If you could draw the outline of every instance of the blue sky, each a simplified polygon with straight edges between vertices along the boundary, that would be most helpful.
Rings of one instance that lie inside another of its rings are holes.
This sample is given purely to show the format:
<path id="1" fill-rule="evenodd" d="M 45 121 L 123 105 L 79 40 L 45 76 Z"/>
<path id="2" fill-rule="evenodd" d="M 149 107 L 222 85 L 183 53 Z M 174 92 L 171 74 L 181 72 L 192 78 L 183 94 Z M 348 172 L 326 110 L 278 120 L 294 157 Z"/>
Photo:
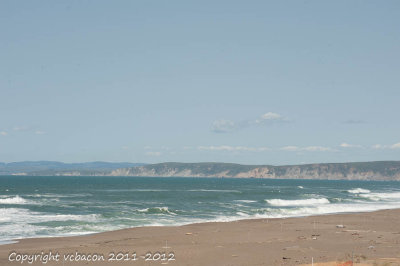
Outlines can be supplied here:
<path id="1" fill-rule="evenodd" d="M 152 162 L 175 161 L 189 162 L 216 161 L 256 164 L 295 164 L 300 163 L 386 160 L 400 160 L 400 31 L 400 1 L 116 1 L 0 1 L 0 161 L 49 160 L 76 162 L 101 160 L 106 161 Z"/>

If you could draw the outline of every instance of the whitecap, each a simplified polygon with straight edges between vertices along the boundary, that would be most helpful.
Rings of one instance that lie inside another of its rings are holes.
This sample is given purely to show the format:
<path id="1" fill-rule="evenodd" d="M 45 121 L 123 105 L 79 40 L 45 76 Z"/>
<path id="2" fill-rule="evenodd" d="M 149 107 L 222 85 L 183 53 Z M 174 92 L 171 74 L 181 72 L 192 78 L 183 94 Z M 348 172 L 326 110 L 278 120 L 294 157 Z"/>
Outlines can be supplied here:
<path id="1" fill-rule="evenodd" d="M 136 210 L 141 213 L 154 214 L 166 214 L 177 215 L 174 212 L 169 210 L 168 207 L 149 207 L 151 208 L 147 208 Z"/>
<path id="2" fill-rule="evenodd" d="M 399 204 L 392 203 L 384 204 L 367 204 L 334 204 L 322 205 L 311 207 L 285 208 L 281 208 L 277 209 L 273 208 L 258 209 L 257 211 L 258 213 L 254 215 L 254 218 L 279 218 L 298 217 L 327 214 L 342 213 L 363 212 L 367 212 L 388 209 L 400 208 Z"/>
<path id="3" fill-rule="evenodd" d="M 249 203 L 254 203 L 258 201 L 253 200 L 234 200 L 238 202 Z"/>
<path id="4" fill-rule="evenodd" d="M 0 204 L 27 204 L 28 202 L 27 200 L 17 195 L 17 196 L 6 198 L 1 198 L 0 200 Z"/>
<path id="5" fill-rule="evenodd" d="M 384 200 L 388 201 L 393 200 L 400 200 L 400 192 L 393 192 L 391 193 L 375 193 L 361 194 L 358 196 L 365 198 L 376 201 Z"/>
<path id="6" fill-rule="evenodd" d="M 195 192 L 214 192 L 231 193 L 240 193 L 240 191 L 236 190 L 225 190 L 209 189 L 195 189 L 193 190 L 188 190 L 186 191 Z"/>
<path id="7" fill-rule="evenodd" d="M 367 189 L 360 188 L 356 188 L 354 189 L 348 190 L 349 193 L 355 194 L 366 193 L 370 193 L 371 191 Z"/>
<path id="8" fill-rule="evenodd" d="M 328 199 L 324 198 L 311 198 L 309 199 L 292 200 L 274 199 L 267 199 L 266 202 L 273 206 L 304 206 L 313 205 L 324 204 L 328 204 L 330 203 Z"/>

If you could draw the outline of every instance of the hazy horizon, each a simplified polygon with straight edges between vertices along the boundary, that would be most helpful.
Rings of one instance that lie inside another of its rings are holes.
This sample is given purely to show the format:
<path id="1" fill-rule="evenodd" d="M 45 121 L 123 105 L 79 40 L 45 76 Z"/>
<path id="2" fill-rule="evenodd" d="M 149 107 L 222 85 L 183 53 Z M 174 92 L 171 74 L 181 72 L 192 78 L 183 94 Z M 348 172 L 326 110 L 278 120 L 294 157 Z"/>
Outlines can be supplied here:
<path id="1" fill-rule="evenodd" d="M 254 165 L 258 165 L 281 166 L 299 165 L 312 164 L 335 164 L 358 163 L 364 163 L 385 162 L 396 162 L 400 161 L 400 160 L 396 160 L 374 161 L 349 161 L 327 162 L 312 162 L 308 163 L 290 164 L 272 164 L 268 163 L 260 164 L 235 163 L 227 161 L 193 161 L 189 162 L 173 161 L 164 161 L 148 163 L 144 162 L 139 162 L 117 161 L 79 161 L 81 162 L 76 161 L 70 162 L 59 161 L 43 160 L 31 161 L 16 161 L 8 162 L 0 161 L 0 163 L 8 164 L 19 163 L 26 163 L 49 162 L 55 163 L 72 164 L 82 164 L 99 163 L 122 164 L 130 164 L 147 165 L 152 164 L 175 163 L 186 163 L 191 164 L 212 163 L 231 164 Z"/>

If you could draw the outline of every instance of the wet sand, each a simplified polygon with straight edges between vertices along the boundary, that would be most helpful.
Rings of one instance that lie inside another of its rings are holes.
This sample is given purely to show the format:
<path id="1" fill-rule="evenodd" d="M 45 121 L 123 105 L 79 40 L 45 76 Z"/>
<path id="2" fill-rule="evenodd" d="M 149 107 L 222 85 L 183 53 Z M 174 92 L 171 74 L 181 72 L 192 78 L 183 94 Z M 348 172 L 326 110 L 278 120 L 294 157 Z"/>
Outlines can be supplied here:
<path id="1" fill-rule="evenodd" d="M 194 265 L 209 266 L 230 265 L 311 265 L 312 261 L 317 265 L 351 265 L 352 261 L 357 265 L 400 265 L 400 209 L 363 213 L 341 214 L 295 218 L 246 220 L 222 223 L 206 223 L 172 227 L 144 227 L 120 230 L 84 236 L 51 238 L 23 239 L 17 243 L 0 246 L 0 265 Z M 36 254 L 36 262 L 32 264 L 25 261 L 21 264 L 22 259 Z M 51 251 L 53 259 L 45 264 L 46 254 Z"/>

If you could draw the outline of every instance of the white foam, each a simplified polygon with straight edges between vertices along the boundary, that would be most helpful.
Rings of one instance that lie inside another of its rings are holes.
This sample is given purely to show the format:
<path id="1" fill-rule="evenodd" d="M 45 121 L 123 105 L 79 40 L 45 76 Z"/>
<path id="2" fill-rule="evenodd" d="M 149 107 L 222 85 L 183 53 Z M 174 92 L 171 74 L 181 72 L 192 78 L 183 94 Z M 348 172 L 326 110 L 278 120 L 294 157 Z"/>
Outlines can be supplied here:
<path id="1" fill-rule="evenodd" d="M 42 231 L 42 232 L 46 230 L 46 227 L 42 226 L 32 225 L 28 224 L 24 224 L 22 227 L 20 224 L 16 224 L 8 223 L 10 224 L 1 225 L 0 238 L 0 240 L 10 240 L 18 238 L 22 238 L 35 237 L 37 236 L 37 232 Z"/>
<path id="2" fill-rule="evenodd" d="M 242 212 L 237 212 L 236 214 L 242 217 L 248 217 L 250 216 L 246 213 Z"/>
<path id="3" fill-rule="evenodd" d="M 116 192 L 167 192 L 172 190 L 162 189 L 108 189 L 106 190 L 101 190 L 99 191 Z"/>
<path id="4" fill-rule="evenodd" d="M 168 207 L 150 207 L 152 208 L 146 208 L 137 210 L 137 211 L 142 213 L 157 214 L 164 213 L 175 215 L 177 214 L 173 212 L 168 209 Z"/>
<path id="5" fill-rule="evenodd" d="M 313 205 L 328 204 L 330 203 L 328 199 L 324 198 L 309 198 L 311 199 L 292 200 L 274 199 L 270 199 L 266 200 L 270 205 L 275 206 L 306 206 Z"/>
<path id="6" fill-rule="evenodd" d="M 356 189 L 348 190 L 349 193 L 355 194 L 366 193 L 370 193 L 371 191 L 367 189 L 359 188 L 354 188 Z"/>
<path id="7" fill-rule="evenodd" d="M 234 200 L 238 202 L 249 203 L 254 203 L 258 201 L 253 200 Z"/>
<path id="8" fill-rule="evenodd" d="M 69 198 L 84 197 L 88 197 L 93 195 L 89 193 L 71 194 L 59 194 L 47 193 L 41 194 L 35 193 L 37 194 L 26 194 L 25 196 L 37 198 Z"/>
<path id="9" fill-rule="evenodd" d="M 323 205 L 312 207 L 289 208 L 285 208 L 275 209 L 273 208 L 259 209 L 257 214 L 253 217 L 258 218 L 280 218 L 295 217 L 317 215 L 340 213 L 363 212 L 377 211 L 378 210 L 400 208 L 400 203 L 376 204 L 367 204 L 333 204 Z"/>
<path id="10" fill-rule="evenodd" d="M 394 200 L 400 200 L 400 192 L 392 192 L 390 193 L 375 193 L 361 194 L 358 196 L 365 198 L 367 198 L 371 200 L 378 201 L 383 200 L 387 201 Z"/>
<path id="11" fill-rule="evenodd" d="M 17 195 L 16 196 L 7 198 L 1 198 L 0 200 L 0 204 L 27 204 L 28 202 L 28 201 L 21 197 Z"/>
<path id="12" fill-rule="evenodd" d="M 66 221 L 70 220 L 79 221 L 86 221 L 91 222 L 99 220 L 99 215 L 95 214 L 82 215 L 60 214 L 49 214 L 37 212 L 30 211 L 26 209 L 14 208 L 0 208 L 0 222 L 10 222 L 22 224 L 28 223 L 37 223 L 55 221 Z"/>
<path id="13" fill-rule="evenodd" d="M 70 232 L 80 232 L 75 235 L 83 234 L 89 232 L 99 232 L 104 230 L 94 230 L 87 223 L 105 222 L 96 214 L 79 215 L 63 214 L 50 214 L 32 211 L 20 208 L 0 208 L 0 240 L 8 240 L 20 238 L 60 236 L 65 235 L 75 234 Z M 59 222 L 76 221 L 83 222 L 80 227 L 75 229 L 71 226 L 66 225 L 64 230 L 59 230 L 61 227 L 52 227 L 45 224 L 48 222 L 55 222 L 53 221 Z"/>
<path id="14" fill-rule="evenodd" d="M 25 218 L 29 217 L 29 211 L 25 209 L 11 208 L 0 208 L 0 222 L 9 222 L 13 220 L 14 219 L 18 220 L 18 218 L 22 216 Z"/>
<path id="15" fill-rule="evenodd" d="M 298 186 L 298 188 L 303 189 L 305 187 L 301 186 Z"/>
<path id="16" fill-rule="evenodd" d="M 225 190 L 209 189 L 195 189 L 193 190 L 188 190 L 186 191 L 195 192 L 214 192 L 231 193 L 240 193 L 240 191 L 236 190 Z"/>

